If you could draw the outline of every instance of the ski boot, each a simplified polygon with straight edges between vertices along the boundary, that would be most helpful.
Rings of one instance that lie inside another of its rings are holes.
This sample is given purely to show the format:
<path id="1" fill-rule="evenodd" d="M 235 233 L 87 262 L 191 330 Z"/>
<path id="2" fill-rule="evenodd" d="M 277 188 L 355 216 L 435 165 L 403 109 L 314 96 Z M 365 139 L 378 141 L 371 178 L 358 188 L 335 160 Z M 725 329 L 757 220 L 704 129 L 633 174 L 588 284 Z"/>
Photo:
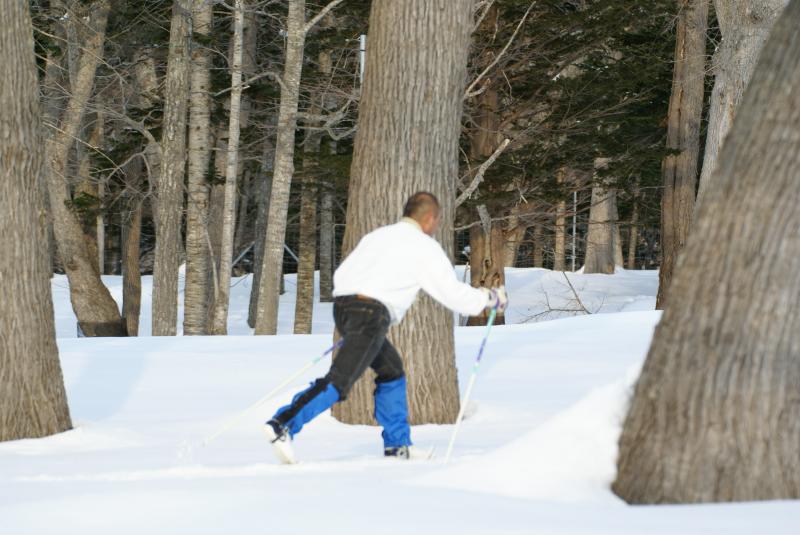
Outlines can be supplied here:
<path id="1" fill-rule="evenodd" d="M 275 420 L 269 420 L 263 427 L 265 434 L 272 445 L 275 455 L 282 464 L 295 464 L 296 461 L 291 443 L 291 438 L 289 434 L 288 429 Z"/>

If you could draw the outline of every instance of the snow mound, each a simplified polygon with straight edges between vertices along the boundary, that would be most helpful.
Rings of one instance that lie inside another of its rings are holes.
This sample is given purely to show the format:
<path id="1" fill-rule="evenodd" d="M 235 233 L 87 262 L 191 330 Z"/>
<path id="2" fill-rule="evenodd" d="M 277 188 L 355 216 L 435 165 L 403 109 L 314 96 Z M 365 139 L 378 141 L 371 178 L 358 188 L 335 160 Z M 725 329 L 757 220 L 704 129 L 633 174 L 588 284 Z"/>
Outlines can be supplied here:
<path id="1" fill-rule="evenodd" d="M 433 474 L 419 478 L 418 482 L 427 485 L 491 493 L 512 497 L 569 502 L 609 501 L 608 488 L 616 472 L 617 442 L 628 401 L 632 382 L 639 370 L 639 366 L 633 366 L 627 378 L 593 390 L 578 402 L 507 445 L 477 458 L 468 458 Z"/>

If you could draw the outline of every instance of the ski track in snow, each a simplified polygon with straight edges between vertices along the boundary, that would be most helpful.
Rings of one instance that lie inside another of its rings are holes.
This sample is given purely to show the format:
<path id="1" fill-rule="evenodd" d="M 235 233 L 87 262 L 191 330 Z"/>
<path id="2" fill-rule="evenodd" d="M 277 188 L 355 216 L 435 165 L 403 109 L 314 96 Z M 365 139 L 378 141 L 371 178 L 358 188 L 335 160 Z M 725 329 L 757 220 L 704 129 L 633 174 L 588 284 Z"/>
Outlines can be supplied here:
<path id="1" fill-rule="evenodd" d="M 797 534 L 800 503 L 778 502 L 671 507 L 627 507 L 611 493 L 618 437 L 631 390 L 660 314 L 653 311 L 658 273 L 621 270 L 613 276 L 567 274 L 591 316 L 547 310 L 574 308 L 574 297 L 562 274 L 540 269 L 509 269 L 506 276 L 511 302 L 506 326 L 494 327 L 450 464 L 438 459 L 408 463 L 382 457 L 379 428 L 342 425 L 326 413 L 309 425 L 294 443 L 300 464 L 285 467 L 275 462 L 259 428 L 266 417 L 330 365 L 327 357 L 282 393 L 205 447 L 202 439 L 331 345 L 331 304 L 315 304 L 314 335 L 292 336 L 294 276 L 287 276 L 287 294 L 281 297 L 279 337 L 254 337 L 246 322 L 250 278 L 233 280 L 228 337 L 77 339 L 64 276 L 53 278 L 53 289 L 61 360 L 75 429 L 49 438 L 0 443 L 0 531 L 3 535 L 52 534 L 253 534 L 257 533 L 504 534 Z M 466 385 L 483 329 L 462 327 L 455 331 L 460 385 Z M 444 455 L 453 426 L 414 426 L 413 440 Z M 144 277 L 141 326 L 145 336 L 150 330 L 150 277 Z M 104 277 L 114 297 L 121 299 L 121 278 Z"/>

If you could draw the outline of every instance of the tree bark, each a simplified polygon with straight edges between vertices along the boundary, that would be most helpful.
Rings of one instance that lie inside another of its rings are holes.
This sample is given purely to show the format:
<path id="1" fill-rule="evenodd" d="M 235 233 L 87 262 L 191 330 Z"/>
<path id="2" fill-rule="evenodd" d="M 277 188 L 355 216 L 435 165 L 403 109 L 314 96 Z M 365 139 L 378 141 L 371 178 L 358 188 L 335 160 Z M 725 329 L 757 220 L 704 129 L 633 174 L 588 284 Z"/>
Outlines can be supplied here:
<path id="1" fill-rule="evenodd" d="M 157 181 L 155 218 L 156 234 L 155 259 L 153 275 L 152 316 L 152 335 L 157 336 L 174 336 L 177 330 L 178 283 L 181 249 L 181 219 L 183 211 L 183 187 L 186 158 L 186 140 L 187 110 L 189 91 L 189 45 L 191 11 L 182 3 L 186 0 L 174 0 L 171 20 L 169 52 L 165 85 L 163 131 L 161 143 L 161 171 Z"/>
<path id="2" fill-rule="evenodd" d="M 257 197 L 257 213 L 254 232 L 254 243 L 252 283 L 248 313 L 248 324 L 251 328 L 255 328 L 255 320 L 259 293 L 261 286 L 261 277 L 263 261 L 263 255 L 266 238 L 266 230 L 272 179 L 271 175 L 274 156 L 274 146 L 269 137 L 265 135 Z"/>
<path id="3" fill-rule="evenodd" d="M 561 200 L 556 204 L 555 227 L 554 252 L 554 260 L 553 271 L 565 271 L 566 267 L 566 200 Z M 557 183 L 562 184 L 565 182 L 567 173 L 566 169 L 559 169 L 557 176 Z"/>
<path id="4" fill-rule="evenodd" d="M 612 215 L 614 191 L 596 185 L 592 190 L 592 195 L 586 243 L 584 273 L 589 274 L 601 273 L 606 274 L 613 274 L 615 263 L 614 228 Z"/>
<path id="5" fill-rule="evenodd" d="M 281 100 L 278 119 L 273 176 L 267 222 L 255 323 L 255 334 L 276 334 L 278 307 L 287 216 L 288 212 L 290 187 L 294 168 L 293 162 L 299 91 L 301 77 L 305 39 L 305 0 L 289 0 L 287 20 L 287 30 L 285 62 L 281 88 Z"/>
<path id="6" fill-rule="evenodd" d="M 793 0 L 777 23 L 756 68 L 705 194 L 697 205 L 695 223 L 672 281 L 670 296 L 637 385 L 620 440 L 618 475 L 612 489 L 629 503 L 681 503 L 789 499 L 800 498 L 800 407 L 796 388 L 800 381 L 800 347 L 796 341 L 800 326 L 800 277 L 800 243 L 798 239 L 800 183 L 797 179 L 797 158 L 800 148 L 800 0 Z"/>
<path id="7" fill-rule="evenodd" d="M 483 226 L 473 226 L 470 230 L 470 282 L 473 287 L 493 288 L 505 284 L 505 273 L 503 259 L 504 239 L 502 229 L 499 225 L 491 225 L 487 234 Z M 478 316 L 468 317 L 467 326 L 479 326 L 486 325 L 489 313 L 485 311 Z M 495 325 L 505 325 L 504 313 L 496 313 Z"/>
<path id="8" fill-rule="evenodd" d="M 102 114 L 98 113 L 94 117 L 94 123 L 86 141 L 86 148 L 81 143 L 77 144 L 79 159 L 77 178 L 78 182 L 75 191 L 76 196 L 85 195 L 95 199 L 98 209 L 102 207 L 105 185 L 93 179 L 91 175 L 91 154 L 89 149 L 99 147 L 102 141 L 103 131 L 103 119 Z M 97 258 L 99 275 L 104 274 L 105 266 L 105 223 L 103 213 L 99 210 L 92 225 L 89 221 L 83 221 L 84 234 L 90 253 Z M 79 43 L 74 43 L 75 48 L 79 47 Z"/>
<path id="9" fill-rule="evenodd" d="M 518 215 L 520 211 L 519 207 L 515 207 L 512 211 L 512 215 L 507 221 L 504 233 L 504 250 L 503 267 L 515 267 L 517 257 L 520 246 L 525 236 L 528 226 L 522 222 Z"/>
<path id="10" fill-rule="evenodd" d="M 124 247 L 122 272 L 123 278 L 123 308 L 122 317 L 128 336 L 138 336 L 141 302 L 141 279 L 140 254 L 142 212 L 143 200 L 135 198 L 131 200 L 131 210 L 127 220 L 124 224 L 123 248 Z"/>
<path id="11" fill-rule="evenodd" d="M 225 186 L 221 244 L 216 297 L 214 304 L 211 333 L 219 335 L 227 334 L 227 325 L 235 224 L 240 130 L 240 113 L 241 109 L 244 5 L 243 0 L 235 0 L 234 17 L 234 37 L 231 72 L 232 83 L 226 164 L 226 179 Z"/>
<path id="12" fill-rule="evenodd" d="M 760 52 L 768 36 L 773 25 L 787 3 L 787 0 L 714 0 L 715 10 L 721 33 L 722 39 L 712 61 L 715 82 L 710 101 L 706 143 L 698 196 L 704 195 L 708 181 L 716 166 L 717 156 L 727 133 L 730 129 L 738 107 L 759 57 Z"/>
<path id="13" fill-rule="evenodd" d="M 662 165 L 663 186 L 661 206 L 661 241 L 662 257 L 659 272 L 659 285 L 656 308 L 662 308 L 678 254 L 686 242 L 691 224 L 697 181 L 700 135 L 704 98 L 708 12 L 708 0 L 679 0 L 675 57 L 672 91 L 668 116 L 667 149 L 672 152 L 664 158 Z"/>
<path id="14" fill-rule="evenodd" d="M 533 228 L 532 238 L 533 240 L 532 257 L 533 267 L 542 268 L 544 263 L 544 233 L 541 224 L 535 224 Z"/>
<path id="15" fill-rule="evenodd" d="M 584 274 L 613 274 L 615 270 L 615 219 L 614 214 L 616 210 L 615 190 L 607 186 L 593 185 L 589 216 L 584 267 Z M 609 162 L 608 158 L 595 158 L 594 167 L 596 171 L 607 168 Z"/>
<path id="16" fill-rule="evenodd" d="M 363 235 L 379 226 L 397 221 L 408 196 L 419 190 L 427 190 L 437 195 L 442 205 L 442 223 L 436 237 L 452 256 L 455 185 L 458 174 L 458 145 L 473 2 L 469 0 L 377 0 L 372 4 L 364 83 L 360 106 L 352 169 L 343 253 L 351 251 Z M 401 325 L 391 328 L 390 338 L 404 358 L 408 380 L 410 423 L 453 423 L 460 407 L 454 355 L 453 314 L 437 304 L 428 296 L 422 296 L 410 310 Z M 371 372 L 356 385 L 347 402 L 334 406 L 334 416 L 350 423 L 373 423 Z"/>
<path id="17" fill-rule="evenodd" d="M 624 262 L 621 231 L 619 221 L 618 205 L 616 191 L 614 191 L 614 194 L 611 200 L 613 204 L 612 205 L 613 238 L 614 262 L 615 266 L 624 266 Z"/>
<path id="18" fill-rule="evenodd" d="M 207 335 L 208 311 L 209 253 L 207 235 L 209 193 L 208 175 L 211 151 L 211 133 L 210 118 L 211 114 L 210 81 L 211 52 L 204 44 L 194 43 L 191 52 L 191 91 L 189 105 L 189 120 L 186 234 L 186 273 L 185 277 L 183 330 L 185 335 Z M 213 4 L 204 0 L 193 0 L 193 34 L 206 38 L 210 35 L 213 16 Z"/>
<path id="19" fill-rule="evenodd" d="M 627 269 L 632 270 L 636 268 L 636 257 L 639 234 L 639 208 L 637 200 L 638 195 L 634 195 L 634 203 L 630 229 L 628 246 Z"/>
<path id="20" fill-rule="evenodd" d="M 4 59 L 5 71 L 0 79 L 0 176 L 0 241 L 3 245 L 3 253 L 0 257 L 0 280 L 3 286 L 3 298 L 0 302 L 0 434 L 0 441 L 42 437 L 70 429 L 71 423 L 56 343 L 51 289 L 44 200 L 39 178 L 45 171 L 40 131 L 39 95 L 32 26 L 27 3 L 16 0 L 0 0 L 3 22 L 0 26 L 0 53 Z"/>
<path id="21" fill-rule="evenodd" d="M 317 189 L 313 175 L 318 166 L 317 157 L 320 147 L 320 136 L 311 134 L 305 143 L 303 164 L 304 172 L 301 197 L 299 243 L 298 256 L 299 260 L 297 274 L 296 301 L 294 327 L 294 334 L 310 334 L 312 330 L 313 309 L 314 301 L 314 278 L 316 257 L 317 201 Z"/>
<path id="22" fill-rule="evenodd" d="M 118 306 L 101 280 L 95 250 L 88 247 L 82 227 L 75 214 L 68 206 L 71 199 L 67 178 L 68 161 L 70 149 L 78 134 L 86 107 L 92 91 L 97 66 L 102 57 L 105 33 L 110 6 L 108 0 L 98 0 L 92 9 L 89 24 L 93 31 L 84 44 L 84 51 L 80 58 L 70 97 L 57 130 L 50 132 L 46 143 L 47 157 L 49 163 L 48 188 L 50 203 L 54 224 L 54 233 L 60 258 L 69 280 L 71 303 L 81 329 L 86 336 L 125 336 Z"/>
<path id="23" fill-rule="evenodd" d="M 329 302 L 333 300 L 332 294 L 333 286 L 333 275 L 335 268 L 335 256 L 334 252 L 335 246 L 334 194 L 331 183 L 327 183 L 322 186 L 320 194 L 320 221 L 319 268 L 320 302 Z"/>

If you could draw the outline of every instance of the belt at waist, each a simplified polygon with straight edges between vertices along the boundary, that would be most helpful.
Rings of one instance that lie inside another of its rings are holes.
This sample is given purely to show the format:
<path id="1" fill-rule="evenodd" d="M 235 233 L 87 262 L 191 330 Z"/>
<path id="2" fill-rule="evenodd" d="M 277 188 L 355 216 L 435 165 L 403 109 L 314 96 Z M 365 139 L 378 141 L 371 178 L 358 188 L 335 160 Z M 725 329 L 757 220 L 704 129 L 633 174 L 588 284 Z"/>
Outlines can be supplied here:
<path id="1" fill-rule="evenodd" d="M 334 301 L 341 301 L 341 302 L 357 300 L 358 301 L 384 306 L 382 302 L 373 298 L 359 294 L 354 294 L 350 295 L 340 296 L 334 298 Z"/>

